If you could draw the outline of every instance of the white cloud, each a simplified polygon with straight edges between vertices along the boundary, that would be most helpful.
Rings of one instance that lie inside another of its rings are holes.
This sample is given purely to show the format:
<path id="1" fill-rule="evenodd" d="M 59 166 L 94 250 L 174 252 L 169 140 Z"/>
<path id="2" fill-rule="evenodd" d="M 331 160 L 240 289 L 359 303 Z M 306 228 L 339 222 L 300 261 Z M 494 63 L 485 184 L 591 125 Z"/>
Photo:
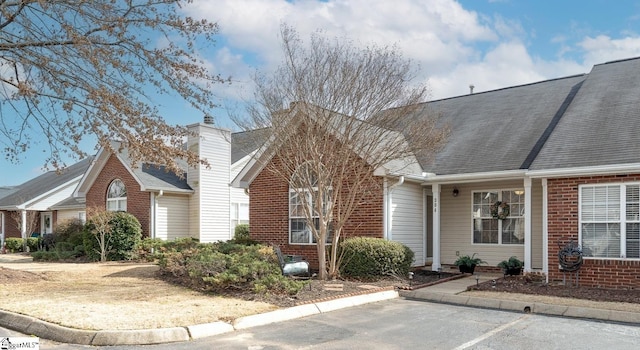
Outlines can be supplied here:
<path id="1" fill-rule="evenodd" d="M 640 37 L 627 37 L 619 39 L 613 39 L 605 35 L 601 35 L 594 37 L 586 37 L 577 45 L 585 51 L 584 58 L 585 64 L 591 65 L 613 60 L 640 56 Z"/>
<path id="2" fill-rule="evenodd" d="M 297 29 L 303 41 L 313 32 L 321 30 L 329 37 L 348 37 L 358 44 L 396 45 L 406 57 L 418 64 L 420 69 L 419 81 L 429 81 L 433 99 L 469 93 L 469 84 L 474 84 L 476 92 L 529 83 L 541 80 L 588 72 L 593 64 L 626 57 L 640 56 L 640 38 L 631 36 L 621 39 L 613 39 L 607 36 L 591 37 L 577 33 L 574 25 L 571 37 L 561 34 L 549 39 L 549 43 L 560 44 L 560 49 L 553 58 L 542 58 L 530 53 L 527 44 L 536 33 L 535 28 L 525 28 L 519 21 L 499 15 L 478 13 L 464 9 L 456 0 L 415 1 L 405 0 L 388 1 L 384 0 L 302 0 L 289 2 L 284 0 L 197 0 L 185 10 L 192 16 L 217 22 L 221 28 L 222 46 L 214 57 L 210 58 L 215 69 L 224 75 L 232 74 L 235 83 L 220 90 L 220 95 L 229 98 L 242 95 L 246 98 L 251 88 L 251 76 L 255 68 L 265 71 L 271 71 L 281 60 L 280 45 L 278 36 L 281 23 L 286 23 Z M 571 41 L 570 37 L 584 38 L 579 42 Z M 565 53 L 571 53 L 571 59 L 565 57 Z"/>

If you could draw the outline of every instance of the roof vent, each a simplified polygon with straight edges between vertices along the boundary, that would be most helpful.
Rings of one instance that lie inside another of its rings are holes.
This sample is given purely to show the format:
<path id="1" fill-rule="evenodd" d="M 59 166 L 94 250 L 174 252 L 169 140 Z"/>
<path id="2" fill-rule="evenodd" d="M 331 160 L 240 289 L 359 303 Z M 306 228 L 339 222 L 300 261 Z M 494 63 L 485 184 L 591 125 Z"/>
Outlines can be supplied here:
<path id="1" fill-rule="evenodd" d="M 210 125 L 214 124 L 214 121 L 213 116 L 207 115 L 205 116 L 204 117 L 204 124 L 208 124 Z"/>
<path id="2" fill-rule="evenodd" d="M 469 85 L 470 93 L 471 94 L 473 94 L 474 85 L 472 84 Z"/>

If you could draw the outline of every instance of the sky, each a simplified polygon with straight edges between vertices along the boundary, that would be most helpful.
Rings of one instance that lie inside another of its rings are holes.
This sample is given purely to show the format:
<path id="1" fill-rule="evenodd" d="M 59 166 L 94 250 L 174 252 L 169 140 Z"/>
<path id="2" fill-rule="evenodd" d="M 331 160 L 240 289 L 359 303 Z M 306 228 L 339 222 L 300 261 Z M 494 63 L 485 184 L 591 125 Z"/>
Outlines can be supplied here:
<path id="1" fill-rule="evenodd" d="M 414 63 L 418 72 L 416 82 L 427 83 L 433 100 L 468 94 L 470 84 L 479 92 L 589 72 L 594 64 L 640 56 L 640 1 L 617 0 L 530 0 L 313 0 L 289 1 L 281 0 L 195 0 L 183 10 L 186 15 L 217 22 L 221 29 L 213 50 L 204 58 L 208 67 L 214 72 L 232 79 L 232 85 L 217 86 L 215 91 L 220 107 L 214 113 L 217 126 L 235 129 L 227 114 L 241 110 L 241 101 L 251 98 L 252 86 L 251 76 L 257 71 L 271 72 L 281 61 L 278 33 L 282 22 L 297 30 L 303 40 L 308 40 L 309 34 L 320 30 L 330 37 L 347 37 L 359 45 L 397 46 L 405 57 Z M 16 185 L 42 174 L 45 155 L 40 149 L 31 149 L 17 165 L 0 158 L 0 186 Z M 167 96 L 157 100 L 159 109 L 170 124 L 187 125 L 202 121 L 202 116 L 179 100 Z M 94 153 L 92 142 L 86 142 L 86 152 Z"/>

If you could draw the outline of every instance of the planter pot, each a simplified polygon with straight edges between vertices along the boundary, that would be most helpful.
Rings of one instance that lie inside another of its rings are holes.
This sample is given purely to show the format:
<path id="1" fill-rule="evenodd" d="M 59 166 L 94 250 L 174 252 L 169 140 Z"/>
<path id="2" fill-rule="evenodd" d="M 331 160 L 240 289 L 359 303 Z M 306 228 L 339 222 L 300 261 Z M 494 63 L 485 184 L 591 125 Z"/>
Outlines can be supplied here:
<path id="1" fill-rule="evenodd" d="M 473 274 L 476 266 L 475 264 L 474 264 L 470 266 L 466 265 L 459 265 L 459 271 L 462 273 L 468 273 Z"/>
<path id="2" fill-rule="evenodd" d="M 522 271 L 522 268 L 508 268 L 504 270 L 504 275 L 515 276 L 520 275 Z"/>

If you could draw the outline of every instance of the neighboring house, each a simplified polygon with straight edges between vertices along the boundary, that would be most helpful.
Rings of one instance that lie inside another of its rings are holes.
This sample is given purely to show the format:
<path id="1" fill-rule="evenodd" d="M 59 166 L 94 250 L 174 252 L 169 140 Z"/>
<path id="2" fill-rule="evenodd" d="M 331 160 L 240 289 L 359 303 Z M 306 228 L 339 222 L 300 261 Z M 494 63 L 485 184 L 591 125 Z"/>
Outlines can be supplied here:
<path id="1" fill-rule="evenodd" d="M 83 177 L 73 196 L 86 199 L 84 204 L 87 208 L 94 207 L 126 211 L 134 215 L 141 223 L 143 236 L 168 240 L 190 237 L 198 239 L 202 242 L 213 242 L 232 238 L 235 225 L 248 222 L 248 197 L 242 189 L 233 188 L 229 186 L 230 179 L 242 168 L 249 158 L 249 153 L 256 149 L 247 149 L 244 139 L 256 135 L 251 133 L 235 133 L 204 123 L 187 126 L 194 135 L 188 138 L 186 147 L 198 153 L 200 157 L 208 161 L 210 167 L 199 165 L 193 168 L 183 164 L 184 174 L 176 174 L 166 171 L 164 167 L 145 163 L 133 167 L 125 146 L 121 152 L 111 153 L 102 148 L 97 154 L 95 160 Z M 113 143 L 113 149 L 120 149 L 120 143 Z M 62 205 L 72 205 L 75 203 L 64 203 Z"/>
<path id="2" fill-rule="evenodd" d="M 452 265 L 458 256 L 476 253 L 492 267 L 513 255 L 525 261 L 525 272 L 542 272 L 551 280 L 563 280 L 558 257 L 559 248 L 573 240 L 581 245 L 584 252 L 584 263 L 580 271 L 580 284 L 621 288 L 640 288 L 640 143 L 637 135 L 640 128 L 640 58 L 597 64 L 590 73 L 424 103 L 423 111 L 407 117 L 407 122 L 436 113 L 451 132 L 446 144 L 431 158 L 417 158 L 422 171 L 400 173 L 389 171 L 376 172 L 385 185 L 353 218 L 358 230 L 344 231 L 348 235 L 367 235 L 403 242 L 416 253 L 414 266 L 431 265 L 433 270 Z M 234 186 L 247 188 L 250 194 L 251 238 L 265 242 L 279 244 L 285 253 L 303 254 L 316 262 L 315 245 L 295 243 L 291 239 L 288 183 L 264 170 L 264 161 L 277 163 L 278 159 L 263 158 L 258 161 L 250 161 L 232 182 Z M 499 202 L 507 203 L 510 209 L 508 215 L 494 209 Z M 267 158 L 268 152 L 257 152 Z"/>
<path id="3" fill-rule="evenodd" d="M 0 189 L 0 238 L 2 242 L 9 237 L 28 237 L 32 234 L 45 234 L 52 233 L 55 226 L 61 219 L 58 212 L 55 208 L 59 203 L 68 199 L 72 194 L 84 173 L 91 163 L 93 157 L 89 157 L 68 167 L 60 172 L 50 171 L 20 185 L 9 188 L 5 187 Z M 82 217 L 85 209 L 77 207 L 65 210 L 63 216 L 68 217 Z M 26 232 L 30 226 L 32 232 Z M 16 218 L 20 222 L 19 226 Z"/>

